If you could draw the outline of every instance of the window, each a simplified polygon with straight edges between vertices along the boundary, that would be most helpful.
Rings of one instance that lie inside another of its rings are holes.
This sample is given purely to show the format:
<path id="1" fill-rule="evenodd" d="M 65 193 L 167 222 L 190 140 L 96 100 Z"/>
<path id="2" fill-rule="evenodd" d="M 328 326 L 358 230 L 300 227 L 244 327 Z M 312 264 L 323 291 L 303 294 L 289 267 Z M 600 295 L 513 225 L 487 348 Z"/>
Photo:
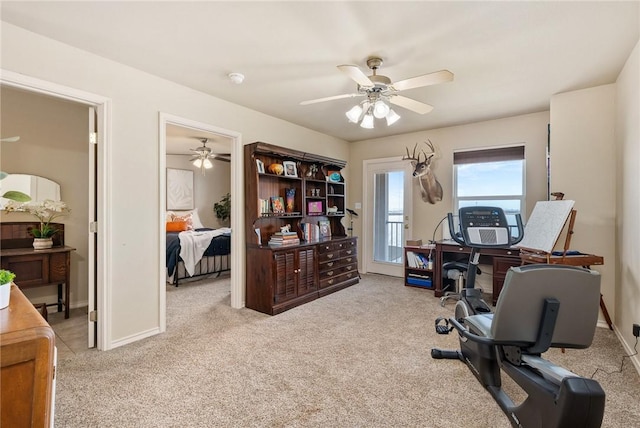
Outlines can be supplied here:
<path id="1" fill-rule="evenodd" d="M 458 212 L 459 208 L 471 206 L 496 206 L 503 209 L 510 224 L 515 224 L 514 215 L 525 211 L 525 168 L 524 145 L 490 149 L 454 152 L 454 213 Z"/>

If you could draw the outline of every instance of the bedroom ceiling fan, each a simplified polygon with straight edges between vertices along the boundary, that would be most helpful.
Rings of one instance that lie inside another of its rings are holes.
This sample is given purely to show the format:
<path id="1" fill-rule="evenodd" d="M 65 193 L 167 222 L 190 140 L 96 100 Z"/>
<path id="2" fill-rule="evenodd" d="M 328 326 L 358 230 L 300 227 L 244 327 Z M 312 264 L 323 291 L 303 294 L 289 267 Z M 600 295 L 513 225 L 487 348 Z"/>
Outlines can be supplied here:
<path id="1" fill-rule="evenodd" d="M 346 115 L 350 122 L 357 123 L 364 128 L 374 128 L 374 117 L 380 119 L 385 118 L 389 127 L 401 117 L 388 105 L 393 104 L 419 114 L 425 114 L 433 110 L 432 106 L 398 94 L 400 91 L 447 82 L 453 80 L 454 74 L 447 70 L 442 70 L 403 80 L 394 83 L 386 76 L 376 74 L 383 61 L 380 57 L 368 57 L 367 65 L 372 71 L 372 76 L 366 76 L 356 65 L 340 65 L 336 67 L 358 84 L 356 93 L 338 95 L 300 102 L 301 105 L 306 105 L 346 98 L 361 97 L 367 98 L 348 111 Z"/>
<path id="2" fill-rule="evenodd" d="M 202 146 L 200 147 L 189 149 L 194 153 L 190 161 L 196 168 L 200 168 L 203 176 L 205 174 L 205 170 L 214 167 L 210 159 L 217 160 L 226 162 L 230 162 L 229 154 L 218 154 L 212 153 L 211 148 L 207 147 L 206 145 L 209 139 L 205 138 L 200 138 L 201 143 L 202 141 Z"/>
<path id="3" fill-rule="evenodd" d="M 15 137 L 2 138 L 1 137 L 0 142 L 17 142 L 20 140 L 20 136 L 13 136 Z"/>

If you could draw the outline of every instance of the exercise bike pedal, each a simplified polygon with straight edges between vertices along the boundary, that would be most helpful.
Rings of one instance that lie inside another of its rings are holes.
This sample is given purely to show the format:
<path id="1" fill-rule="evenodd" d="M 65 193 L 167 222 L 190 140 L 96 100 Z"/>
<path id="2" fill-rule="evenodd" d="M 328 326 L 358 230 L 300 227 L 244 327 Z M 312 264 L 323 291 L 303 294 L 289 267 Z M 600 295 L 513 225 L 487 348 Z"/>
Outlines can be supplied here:
<path id="1" fill-rule="evenodd" d="M 449 323 L 447 319 L 442 317 L 438 317 L 435 322 L 435 329 L 437 334 L 440 334 L 445 335 L 450 333 L 454 328 L 453 326 L 449 326 Z M 444 321 L 444 325 L 440 323 Z"/>

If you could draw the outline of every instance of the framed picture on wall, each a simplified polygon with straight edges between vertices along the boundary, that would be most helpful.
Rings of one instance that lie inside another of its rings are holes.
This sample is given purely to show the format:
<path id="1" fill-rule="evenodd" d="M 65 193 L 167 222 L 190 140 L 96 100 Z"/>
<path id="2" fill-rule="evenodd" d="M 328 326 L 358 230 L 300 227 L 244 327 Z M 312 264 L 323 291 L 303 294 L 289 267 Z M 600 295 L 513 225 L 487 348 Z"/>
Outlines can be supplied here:
<path id="1" fill-rule="evenodd" d="M 166 200 L 167 210 L 189 210 L 194 209 L 194 174 L 192 170 L 185 170 L 181 169 L 167 168 L 166 173 Z"/>

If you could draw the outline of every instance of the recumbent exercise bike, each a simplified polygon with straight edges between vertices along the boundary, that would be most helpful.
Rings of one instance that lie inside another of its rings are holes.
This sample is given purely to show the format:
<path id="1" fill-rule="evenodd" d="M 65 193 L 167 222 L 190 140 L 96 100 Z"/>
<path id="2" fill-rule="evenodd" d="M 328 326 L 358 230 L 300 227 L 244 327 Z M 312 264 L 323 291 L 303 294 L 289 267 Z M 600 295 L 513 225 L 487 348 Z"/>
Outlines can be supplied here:
<path id="1" fill-rule="evenodd" d="M 512 426 L 525 428 L 600 427 L 604 413 L 605 394 L 597 381 L 579 376 L 540 357 L 551 347 L 584 349 L 591 345 L 597 324 L 600 294 L 600 276 L 598 272 L 582 268 L 559 265 L 532 265 L 509 268 L 493 314 L 475 291 L 468 293 L 473 289 L 474 279 L 470 259 L 467 282 L 460 301 L 456 305 L 455 316 L 448 321 L 459 334 L 460 351 L 431 350 L 432 358 L 458 359 L 463 361 L 508 417 Z M 505 231 L 494 230 L 505 228 L 506 219 L 501 209 L 492 207 L 460 208 L 460 226 L 464 241 L 459 243 L 473 247 L 480 245 L 486 246 L 489 240 L 499 241 L 506 232 L 511 241 L 508 225 Z M 501 370 L 514 380 L 528 396 L 520 404 L 516 404 L 501 387 Z M 478 216 L 494 220 L 494 215 L 501 218 L 494 227 L 483 220 L 478 222 Z M 521 222 L 518 218 L 519 242 L 523 234 Z M 450 227 L 453 232 L 453 222 L 450 217 Z"/>

